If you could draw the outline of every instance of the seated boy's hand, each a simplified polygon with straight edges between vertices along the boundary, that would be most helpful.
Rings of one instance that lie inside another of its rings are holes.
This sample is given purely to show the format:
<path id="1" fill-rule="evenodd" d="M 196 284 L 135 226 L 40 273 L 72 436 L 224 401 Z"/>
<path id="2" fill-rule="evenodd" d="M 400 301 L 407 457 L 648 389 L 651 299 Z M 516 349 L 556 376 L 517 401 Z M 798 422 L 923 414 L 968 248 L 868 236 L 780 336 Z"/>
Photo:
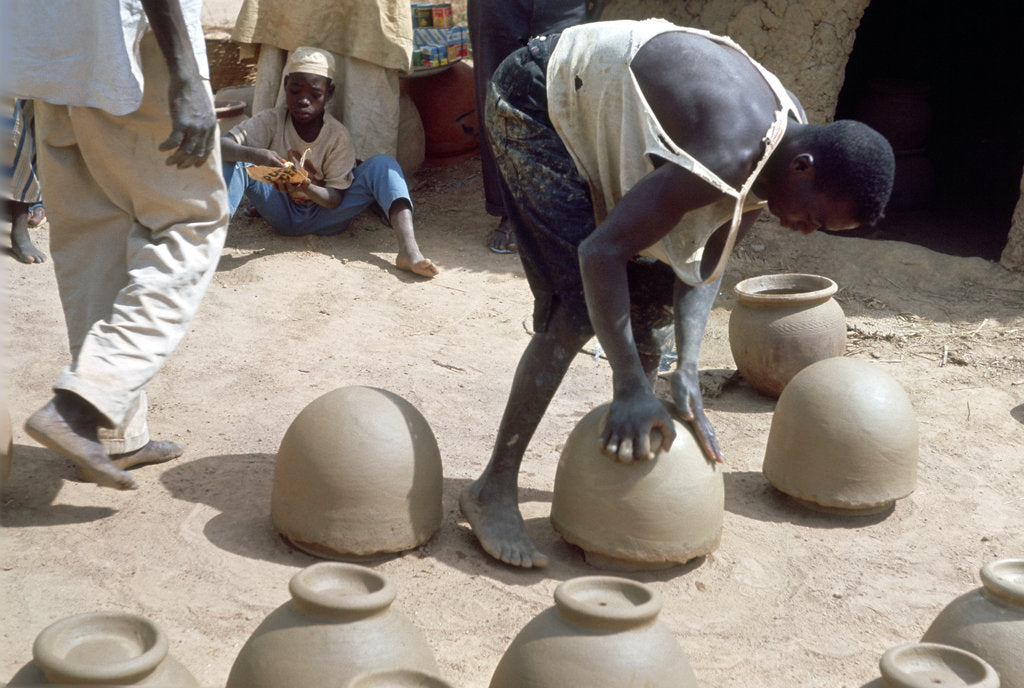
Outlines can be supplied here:
<path id="1" fill-rule="evenodd" d="M 257 165 L 275 167 L 285 167 L 288 162 L 274 151 L 269 149 L 265 149 L 253 148 L 248 162 Z"/>

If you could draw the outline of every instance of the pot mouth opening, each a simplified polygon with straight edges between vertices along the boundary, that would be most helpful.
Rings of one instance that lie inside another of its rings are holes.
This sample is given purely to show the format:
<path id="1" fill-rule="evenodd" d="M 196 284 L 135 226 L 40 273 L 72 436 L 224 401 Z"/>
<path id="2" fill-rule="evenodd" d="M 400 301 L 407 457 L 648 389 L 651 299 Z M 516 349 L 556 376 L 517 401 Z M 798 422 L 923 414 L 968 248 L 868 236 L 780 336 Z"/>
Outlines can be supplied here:
<path id="1" fill-rule="evenodd" d="M 838 291 L 838 285 L 831 279 L 820 275 L 797 273 L 784 273 L 752 277 L 741 281 L 735 285 L 734 292 L 742 301 L 750 303 L 803 303 L 828 299 Z"/>
<path id="2" fill-rule="evenodd" d="M 113 611 L 100 611 L 71 616 L 51 624 L 38 635 L 33 646 L 33 659 L 52 683 L 87 683 L 118 684 L 135 682 L 153 672 L 167 655 L 168 643 L 165 633 L 150 620 L 138 615 Z"/>
<path id="3" fill-rule="evenodd" d="M 1018 607 L 1024 607 L 1024 558 L 1012 558 L 993 561 L 984 565 L 981 570 L 981 579 L 986 592 L 1002 601 Z"/>
<path id="4" fill-rule="evenodd" d="M 590 627 L 614 630 L 637 626 L 653 621 L 661 611 L 662 603 L 660 595 L 650 586 L 628 579 L 615 576 L 583 576 L 565 581 L 556 588 L 554 598 L 558 612 L 569 621 Z"/>
<path id="5" fill-rule="evenodd" d="M 372 569 L 356 564 L 341 562 L 319 562 L 296 573 L 289 582 L 289 590 L 295 603 L 313 612 L 328 615 L 348 614 L 353 615 L 368 615 L 388 609 L 395 597 L 395 590 L 386 578 Z"/>
<path id="6" fill-rule="evenodd" d="M 980 657 L 966 650 L 942 644 L 922 643 L 909 643 L 891 648 L 884 653 L 879 664 L 884 686 L 888 688 L 916 688 L 925 684 L 960 685 L 976 688 L 999 688 L 999 679 L 994 669 Z"/>

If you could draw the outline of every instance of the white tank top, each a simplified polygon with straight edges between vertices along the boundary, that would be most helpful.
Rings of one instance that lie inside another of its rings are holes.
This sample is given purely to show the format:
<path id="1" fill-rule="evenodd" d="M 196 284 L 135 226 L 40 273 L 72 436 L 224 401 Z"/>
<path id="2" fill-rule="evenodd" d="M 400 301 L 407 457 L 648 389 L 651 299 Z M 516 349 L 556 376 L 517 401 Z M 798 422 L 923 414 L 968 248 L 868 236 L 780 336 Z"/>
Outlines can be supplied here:
<path id="1" fill-rule="evenodd" d="M 655 244 L 640 252 L 669 264 L 681 280 L 692 285 L 712 282 L 721 274 L 734 245 L 742 213 L 765 206 L 764 202 L 748 193 L 757 176 L 783 136 L 789 116 L 805 124 L 804 112 L 794 103 L 780 82 L 730 39 L 697 29 L 680 27 L 658 18 L 641 21 L 608 21 L 575 26 L 563 31 L 551 56 L 547 70 L 548 111 L 555 128 L 565 144 L 581 175 L 590 184 L 596 223 L 600 223 L 628 190 L 654 169 L 655 156 L 689 170 L 725 194 L 721 200 L 687 213 L 678 225 Z M 765 136 L 765 153 L 741 188 L 734 188 L 672 142 L 650 108 L 630 67 L 633 57 L 651 38 L 674 30 L 702 36 L 741 52 L 761 72 L 779 102 L 774 119 Z M 701 261 L 705 244 L 716 230 L 727 223 L 731 226 L 723 253 L 710 271 L 701 272 Z M 576 89 L 580 81 L 588 87 Z"/>

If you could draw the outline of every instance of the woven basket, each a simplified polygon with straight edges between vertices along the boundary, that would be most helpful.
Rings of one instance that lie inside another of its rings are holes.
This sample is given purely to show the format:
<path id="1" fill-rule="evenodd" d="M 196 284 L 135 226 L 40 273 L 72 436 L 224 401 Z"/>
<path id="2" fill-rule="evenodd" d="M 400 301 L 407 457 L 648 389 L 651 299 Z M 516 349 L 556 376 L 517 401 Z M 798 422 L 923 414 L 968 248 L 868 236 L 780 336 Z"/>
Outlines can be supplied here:
<path id="1" fill-rule="evenodd" d="M 230 39 L 206 37 L 206 44 L 212 90 L 216 91 L 222 88 L 232 86 L 249 85 L 254 83 L 256 78 L 258 53 L 259 45 L 256 46 L 256 57 L 243 59 L 240 53 L 240 44 L 228 40 Z"/>

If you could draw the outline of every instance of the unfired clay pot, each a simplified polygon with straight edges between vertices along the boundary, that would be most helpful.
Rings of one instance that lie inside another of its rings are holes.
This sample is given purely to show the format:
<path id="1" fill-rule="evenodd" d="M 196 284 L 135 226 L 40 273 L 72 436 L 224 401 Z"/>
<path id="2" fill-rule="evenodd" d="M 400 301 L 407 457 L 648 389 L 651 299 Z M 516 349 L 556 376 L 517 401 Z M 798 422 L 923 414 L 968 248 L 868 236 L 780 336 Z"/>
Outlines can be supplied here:
<path id="1" fill-rule="evenodd" d="M 776 398 L 792 377 L 807 365 L 823 359 L 843 355 L 846 343 L 845 316 L 840 306 L 832 297 L 838 287 L 834 281 L 826 277 L 808 274 L 780 274 L 755 277 L 741 281 L 734 288 L 738 300 L 729 318 L 729 344 L 738 370 L 757 391 Z"/>
<path id="2" fill-rule="evenodd" d="M 910 643 L 892 648 L 885 652 L 880 661 L 880 678 L 867 684 L 862 688 L 1000 688 L 1000 678 L 992 666 L 976 655 L 958 648 L 940 644 L 926 643 Z"/>
<path id="3" fill-rule="evenodd" d="M 588 576 L 566 580 L 555 589 L 555 605 L 540 613 L 519 632 L 504 653 L 492 677 L 489 688 L 564 688 L 568 686 L 586 686 L 590 688 L 638 688 L 650 686 L 671 686 L 675 688 L 695 688 L 697 683 L 690 663 L 670 631 L 657 618 L 662 606 L 661 598 L 652 587 L 630 580 L 608 576 Z"/>
<path id="4" fill-rule="evenodd" d="M 120 612 L 98 611 L 68 617 L 51 624 L 36 637 L 33 647 L 33 659 L 10 680 L 10 687 L 48 684 L 121 686 L 126 685 L 146 685 L 191 688 L 199 685 L 194 676 L 168 653 L 168 639 L 162 630 L 151 621 L 141 616 Z"/>
<path id="5" fill-rule="evenodd" d="M 1024 688 L 1024 558 L 994 560 L 983 566 L 980 573 L 982 586 L 957 597 L 942 610 L 924 634 L 923 641 L 948 644 L 970 651 L 982 657 L 995 668 L 1001 679 L 1003 688 Z"/>
<path id="6" fill-rule="evenodd" d="M 763 473 L 770 483 L 781 491 L 823 509 L 840 513 L 877 513 L 891 508 L 895 501 L 910 494 L 916 486 L 918 435 L 916 417 L 908 395 L 893 377 L 875 363 L 838 356 L 812 364 L 794 376 L 779 398 L 771 424 L 763 465 Z"/>
<path id="7" fill-rule="evenodd" d="M 276 460 L 271 501 L 271 516 L 274 527 L 296 547 L 321 558 L 338 559 L 367 557 L 410 549 L 427 541 L 438 530 L 442 515 L 442 464 L 436 440 L 425 418 L 406 400 L 386 390 L 352 385 L 329 392 L 310 403 L 294 420 L 283 438 Z"/>
<path id="8" fill-rule="evenodd" d="M 621 571 L 666 568 L 712 552 L 719 545 L 724 515 L 724 483 L 719 464 L 707 460 L 688 426 L 675 420 L 676 437 L 669 452 L 658 451 L 654 460 L 625 463 L 615 461 L 601 453 L 600 434 L 611 404 L 604 404 L 589 412 L 572 431 L 562 451 L 555 477 L 550 522 L 566 541 L 582 548 L 589 563 L 599 568 Z M 653 433 L 651 445 L 661 445 L 660 433 Z"/>
<path id="9" fill-rule="evenodd" d="M 289 584 L 292 599 L 271 612 L 250 636 L 235 659 L 228 677 L 227 688 L 320 688 L 342 686 L 368 672 L 400 669 L 436 674 L 438 669 L 432 651 L 421 633 L 405 615 L 391 607 L 396 593 L 388 580 L 374 570 L 351 563 L 319 562 L 295 574 Z"/>

